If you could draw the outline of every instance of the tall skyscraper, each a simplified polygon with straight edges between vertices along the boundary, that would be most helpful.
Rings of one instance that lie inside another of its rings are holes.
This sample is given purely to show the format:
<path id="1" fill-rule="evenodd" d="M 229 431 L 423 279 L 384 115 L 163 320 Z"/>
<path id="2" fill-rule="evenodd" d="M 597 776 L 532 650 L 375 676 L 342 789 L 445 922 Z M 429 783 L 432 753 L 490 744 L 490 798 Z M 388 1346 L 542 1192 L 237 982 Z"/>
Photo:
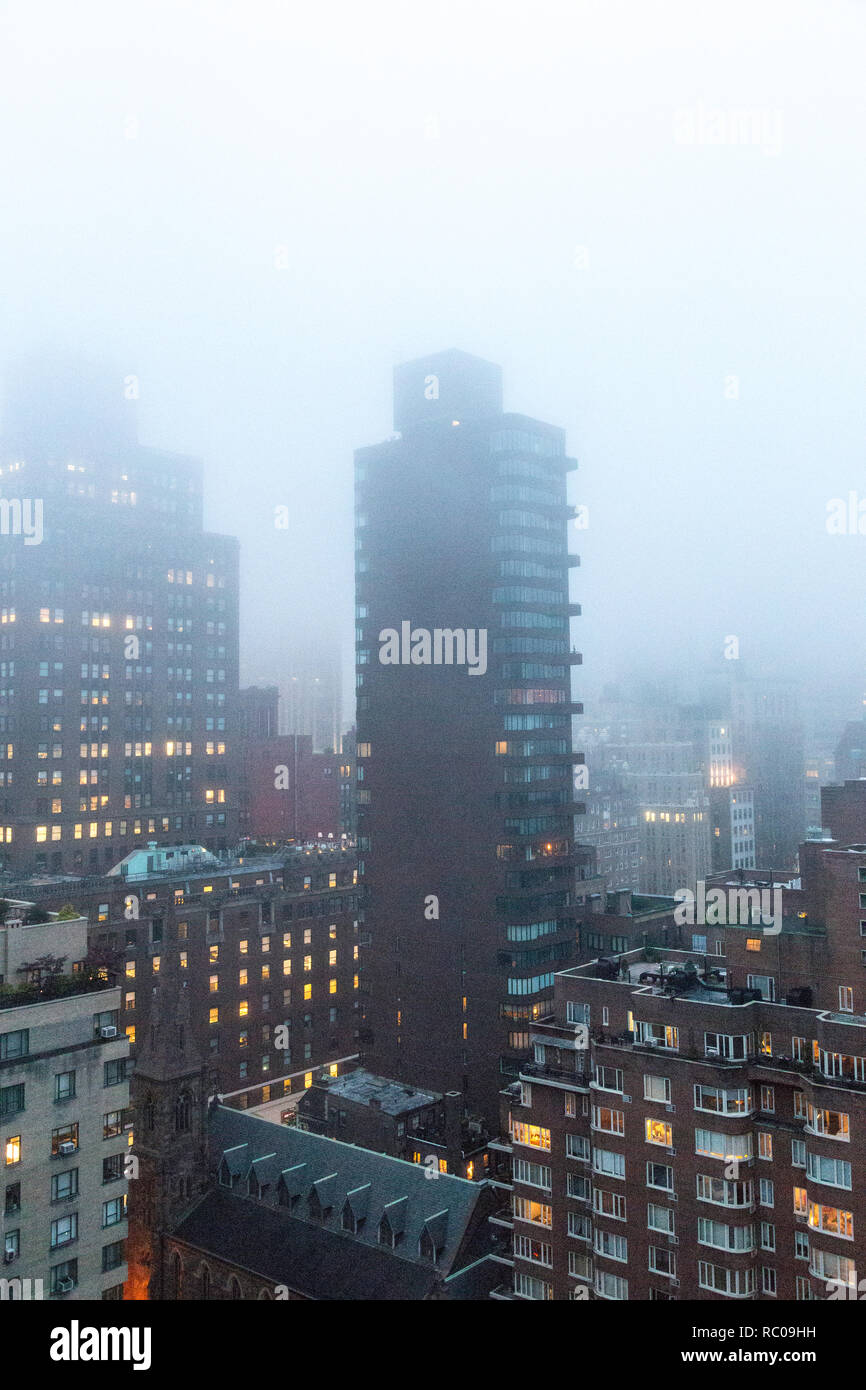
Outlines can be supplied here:
<path id="1" fill-rule="evenodd" d="M 238 679 L 238 548 L 236 540 L 203 531 L 201 465 L 195 460 L 138 445 L 131 420 L 124 417 L 123 384 L 85 381 L 74 373 L 19 384 L 4 412 L 0 461 L 1 515 L 0 562 L 0 867 L 17 874 L 33 872 L 100 873 L 146 842 L 175 843 L 198 841 L 214 852 L 231 846 L 238 835 L 229 758 Z"/>
<path id="2" fill-rule="evenodd" d="M 590 876 L 593 853 L 575 847 L 574 816 L 583 810 L 574 792 L 572 716 L 583 708 L 572 699 L 570 667 L 581 661 L 570 640 L 570 618 L 580 611 L 569 595 L 569 571 L 579 560 L 568 553 L 566 475 L 577 464 L 566 456 L 563 430 L 524 416 L 502 413 L 500 368 L 461 352 L 449 350 L 395 369 L 395 438 L 356 453 L 357 534 L 358 880 L 365 886 L 366 1016 L 361 1046 L 375 1071 L 444 1092 L 461 1091 L 469 1111 L 495 1118 L 498 1089 L 529 1048 L 533 1021 L 550 1010 L 554 971 L 575 958 L 582 881 Z"/>

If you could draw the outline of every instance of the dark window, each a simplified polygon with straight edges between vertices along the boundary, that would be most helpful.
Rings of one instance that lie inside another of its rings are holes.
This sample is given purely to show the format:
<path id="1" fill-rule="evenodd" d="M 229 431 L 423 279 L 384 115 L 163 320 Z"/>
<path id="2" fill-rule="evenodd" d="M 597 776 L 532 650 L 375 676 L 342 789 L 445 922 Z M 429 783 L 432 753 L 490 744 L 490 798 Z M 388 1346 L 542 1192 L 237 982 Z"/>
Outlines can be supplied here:
<path id="1" fill-rule="evenodd" d="M 0 1088 L 0 1118 L 5 1118 L 13 1115 L 25 1109 L 25 1087 L 23 1083 Z"/>
<path id="2" fill-rule="evenodd" d="M 117 1268 L 125 1262 L 125 1241 L 121 1240 L 104 1246 L 102 1250 L 102 1271 L 107 1272 Z M 173 1258 L 177 1260 L 177 1255 Z"/>
<path id="3" fill-rule="evenodd" d="M 29 1054 L 29 1030 L 20 1030 L 0 1035 L 0 1060 L 9 1059 Z"/>
<path id="4" fill-rule="evenodd" d="M 103 1159 L 102 1180 L 103 1184 L 108 1183 L 122 1179 L 124 1175 L 125 1156 L 122 1152 Z"/>

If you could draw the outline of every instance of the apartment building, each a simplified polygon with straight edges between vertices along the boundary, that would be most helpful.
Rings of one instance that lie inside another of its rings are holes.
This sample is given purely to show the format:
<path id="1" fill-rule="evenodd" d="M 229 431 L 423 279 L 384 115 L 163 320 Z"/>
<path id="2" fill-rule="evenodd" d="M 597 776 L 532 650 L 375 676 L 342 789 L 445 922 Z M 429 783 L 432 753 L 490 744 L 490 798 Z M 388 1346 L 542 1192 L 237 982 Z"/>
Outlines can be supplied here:
<path id="1" fill-rule="evenodd" d="M 858 1296 L 866 1217 L 866 845 L 824 841 L 803 845 L 803 886 L 784 895 L 782 922 L 705 927 L 707 951 L 630 951 L 614 963 L 605 957 L 557 975 L 554 1013 L 533 1027 L 534 1058 L 505 1092 L 502 1153 L 512 1162 L 513 1297 L 534 1299 L 677 1300 L 800 1300 Z"/>
<path id="2" fill-rule="evenodd" d="M 88 918 L 92 951 L 116 970 L 122 985 L 119 1023 L 137 1057 L 139 1043 L 149 1030 L 153 990 L 166 975 L 187 983 L 191 1028 L 222 1093 L 242 1108 L 301 1091 L 321 1068 L 339 1067 L 357 1054 L 361 954 L 354 853 L 336 846 L 294 846 L 274 856 L 218 860 L 196 845 L 154 846 L 133 853 L 104 878 L 41 884 L 37 900 L 53 908 L 71 899 Z"/>
<path id="3" fill-rule="evenodd" d="M 2 1160 L 2 1278 L 0 1298 L 121 1299 L 126 1279 L 127 1179 L 135 1174 L 131 1112 L 129 1107 L 128 1042 L 119 1027 L 120 988 L 87 966 L 87 920 L 34 912 L 32 903 L 7 903 L 0 928 L 0 1139 Z"/>
<path id="4" fill-rule="evenodd" d="M 9 873 L 100 873 L 143 844 L 200 841 L 210 850 L 227 850 L 237 842 L 238 810 L 233 766 L 238 672 L 238 541 L 204 531 L 201 462 L 139 445 L 131 417 L 117 411 L 112 382 L 56 379 L 49 374 L 9 394 L 0 444 L 0 482 L 4 495 L 37 503 L 42 523 L 38 544 L 12 536 L 0 556 L 0 868 Z"/>

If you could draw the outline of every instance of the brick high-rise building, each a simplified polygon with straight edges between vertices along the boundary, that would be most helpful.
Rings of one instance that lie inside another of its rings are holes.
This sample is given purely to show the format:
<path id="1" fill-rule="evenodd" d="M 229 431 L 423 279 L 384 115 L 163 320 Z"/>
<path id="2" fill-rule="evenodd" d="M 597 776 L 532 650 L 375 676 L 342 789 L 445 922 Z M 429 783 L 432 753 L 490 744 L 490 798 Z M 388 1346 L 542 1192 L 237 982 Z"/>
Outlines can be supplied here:
<path id="1" fill-rule="evenodd" d="M 6 528 L 0 560 L 0 866 L 9 873 L 100 873 L 146 842 L 175 843 L 198 841 L 213 851 L 231 848 L 238 836 L 231 759 L 238 674 L 238 547 L 235 539 L 203 531 L 201 466 L 197 461 L 139 445 L 124 411 L 121 382 L 113 392 L 72 377 L 18 391 L 5 412 L 0 464 Z"/>
<path id="2" fill-rule="evenodd" d="M 866 844 L 849 841 L 838 805 L 840 839 L 802 844 L 802 889 L 782 890 L 781 912 L 770 931 L 755 920 L 732 926 L 732 894 L 758 893 L 757 884 L 729 886 L 727 925 L 702 927 L 708 938 L 705 952 L 631 952 L 618 961 L 598 960 L 557 975 L 554 1013 L 533 1029 L 534 1058 L 503 1096 L 511 1143 L 513 1171 L 513 1295 L 529 1299 L 702 1300 L 856 1298 L 866 1215 L 866 982 Z M 849 790 L 845 812 L 849 825 L 861 826 L 866 782 L 859 782 L 860 813 Z"/>
<path id="3" fill-rule="evenodd" d="M 395 439 L 356 453 L 358 856 L 366 898 L 366 1058 L 379 1073 L 439 1091 L 463 1091 L 469 1110 L 494 1118 L 501 1073 L 514 1074 L 534 1019 L 549 1009 L 554 968 L 576 958 L 576 922 L 583 875 L 592 856 L 575 845 L 574 816 L 583 810 L 574 793 L 572 715 L 583 708 L 573 700 L 570 668 L 581 661 L 570 639 L 570 618 L 580 612 L 569 591 L 568 519 L 566 476 L 576 463 L 566 456 L 563 430 L 521 415 L 502 413 L 500 368 L 456 351 L 400 365 L 395 372 Z"/>
<path id="4" fill-rule="evenodd" d="M 275 857 L 245 858 L 228 863 L 196 854 L 196 845 L 178 849 L 137 852 L 105 878 L 43 884 L 32 891 L 40 906 L 57 908 L 71 901 L 89 920 L 89 943 L 95 958 L 117 970 L 122 986 L 119 1021 L 138 1060 L 140 1046 L 150 1037 L 153 992 L 163 981 L 181 981 L 189 1010 L 189 1030 L 198 1050 L 206 1057 L 220 1091 L 241 1108 L 296 1094 L 324 1067 L 332 1070 L 357 1057 L 359 944 L 354 857 L 337 846 L 294 847 Z"/>

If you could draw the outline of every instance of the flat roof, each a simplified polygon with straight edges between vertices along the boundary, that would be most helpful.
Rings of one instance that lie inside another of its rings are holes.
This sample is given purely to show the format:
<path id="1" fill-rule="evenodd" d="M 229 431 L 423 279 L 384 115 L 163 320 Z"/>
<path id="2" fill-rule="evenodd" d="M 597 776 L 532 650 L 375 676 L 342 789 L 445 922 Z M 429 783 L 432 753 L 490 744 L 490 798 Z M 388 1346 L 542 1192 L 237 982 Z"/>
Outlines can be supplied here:
<path id="1" fill-rule="evenodd" d="M 374 1100 L 379 1102 L 378 1108 L 387 1114 L 397 1115 L 441 1100 L 441 1093 L 421 1090 L 389 1078 L 379 1076 L 360 1068 L 328 1081 L 327 1090 L 329 1095 L 335 1095 L 358 1104 L 369 1106 Z"/>

